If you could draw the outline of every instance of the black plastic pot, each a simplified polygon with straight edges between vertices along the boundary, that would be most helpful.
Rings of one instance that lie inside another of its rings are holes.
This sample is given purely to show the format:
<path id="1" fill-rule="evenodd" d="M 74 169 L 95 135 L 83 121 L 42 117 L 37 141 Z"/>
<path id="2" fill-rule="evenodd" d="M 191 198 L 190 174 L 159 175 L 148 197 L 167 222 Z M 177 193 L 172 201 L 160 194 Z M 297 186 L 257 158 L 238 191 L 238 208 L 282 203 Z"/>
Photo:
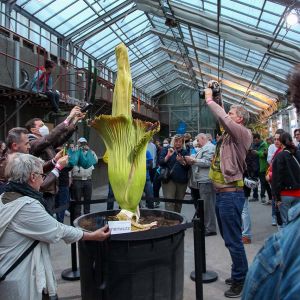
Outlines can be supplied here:
<path id="1" fill-rule="evenodd" d="M 141 216 L 151 215 L 160 216 L 164 216 L 168 219 L 179 220 L 180 224 L 168 227 L 162 227 L 145 231 L 117 235 L 113 235 L 108 241 L 102 242 L 79 241 L 79 251 L 81 286 L 82 296 L 83 300 L 120 300 L 183 300 L 184 254 L 184 231 L 188 226 L 184 218 L 180 215 L 176 213 L 158 210 L 146 210 L 141 210 Z M 115 215 L 120 211 L 105 211 L 82 216 L 75 220 L 74 225 L 80 228 L 83 220 L 87 218 L 98 218 L 102 216 Z"/>

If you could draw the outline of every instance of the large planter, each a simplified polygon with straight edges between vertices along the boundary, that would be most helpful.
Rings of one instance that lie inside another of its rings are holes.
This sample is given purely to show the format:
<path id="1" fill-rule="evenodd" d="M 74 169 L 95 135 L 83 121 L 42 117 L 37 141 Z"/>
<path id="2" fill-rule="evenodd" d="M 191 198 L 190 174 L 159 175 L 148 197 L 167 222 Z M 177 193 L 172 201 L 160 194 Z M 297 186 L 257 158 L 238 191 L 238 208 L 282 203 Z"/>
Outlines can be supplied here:
<path id="1" fill-rule="evenodd" d="M 141 216 L 153 215 L 158 216 L 163 216 L 168 219 L 176 220 L 180 221 L 178 225 L 167 227 L 162 227 L 146 231 L 117 235 L 113 235 L 108 241 L 102 242 L 79 241 L 79 252 L 82 300 L 178 300 L 183 300 L 184 254 L 184 232 L 187 227 L 185 220 L 182 216 L 176 213 L 158 210 L 141 210 Z M 84 229 L 83 225 L 88 218 L 92 218 L 99 219 L 99 216 L 115 215 L 119 211 L 105 211 L 82 216 L 75 220 L 75 226 Z"/>

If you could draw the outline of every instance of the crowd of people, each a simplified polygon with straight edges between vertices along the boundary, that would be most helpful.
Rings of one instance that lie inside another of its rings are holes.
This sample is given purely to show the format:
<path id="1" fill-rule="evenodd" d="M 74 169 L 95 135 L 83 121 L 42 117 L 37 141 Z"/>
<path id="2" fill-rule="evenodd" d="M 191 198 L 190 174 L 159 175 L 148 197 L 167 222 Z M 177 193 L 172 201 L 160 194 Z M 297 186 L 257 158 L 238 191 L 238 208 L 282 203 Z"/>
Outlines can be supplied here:
<path id="1" fill-rule="evenodd" d="M 189 134 L 176 134 L 170 139 L 165 139 L 162 145 L 158 140 L 149 143 L 148 150 L 153 149 L 156 165 L 151 166 L 151 173 L 155 175 L 151 179 L 153 186 L 153 193 L 157 198 L 161 186 L 163 198 L 182 200 L 186 197 L 187 187 L 191 192 L 191 196 L 195 201 L 200 198 L 204 200 L 204 212 L 205 236 L 217 235 L 216 219 L 220 233 L 230 253 L 232 260 L 231 277 L 224 282 L 231 286 L 225 293 L 225 297 L 237 297 L 241 295 L 248 270 L 248 263 L 243 244 L 248 244 L 252 242 L 251 221 L 251 214 L 249 208 L 249 202 L 255 202 L 270 206 L 270 224 L 277 227 L 280 232 L 289 222 L 289 211 L 300 201 L 300 129 L 294 130 L 294 138 L 298 144 L 295 146 L 292 136 L 282 129 L 278 129 L 273 136 L 269 136 L 265 140 L 257 133 L 253 133 L 244 126 L 248 120 L 249 116 L 246 110 L 241 105 L 232 105 L 228 114 L 217 104 L 212 100 L 211 89 L 206 89 L 206 102 L 223 128 L 223 134 L 214 141 L 210 134 L 200 133 L 193 140 Z M 181 213 L 181 203 L 166 203 L 165 209 Z"/>
<path id="2" fill-rule="evenodd" d="M 177 199 L 177 202 L 166 202 L 164 209 L 180 213 L 182 208 L 180 201 L 184 199 L 188 189 L 195 204 L 198 199 L 204 199 L 204 214 L 205 236 L 217 235 L 217 226 L 231 257 L 232 263 L 230 277 L 224 282 L 231 287 L 224 293 L 226 297 L 233 298 L 242 295 L 244 299 L 278 299 L 273 297 L 266 298 L 256 284 L 259 279 L 263 282 L 262 286 L 277 288 L 275 282 L 282 282 L 283 269 L 289 271 L 289 279 L 296 271 L 281 264 L 285 261 L 299 269 L 296 259 L 290 256 L 284 257 L 281 251 L 295 251 L 299 235 L 297 229 L 300 213 L 300 129 L 294 130 L 294 137 L 298 144 L 296 146 L 291 135 L 280 128 L 264 141 L 260 134 L 251 132 L 246 126 L 250 115 L 242 105 L 232 105 L 228 113 L 215 101 L 210 83 L 205 90 L 205 102 L 219 123 L 223 133 L 213 138 L 210 133 L 199 132 L 193 140 L 190 134 L 176 134 L 171 138 L 164 139 L 162 144 L 159 140 L 149 142 L 146 154 L 146 167 L 147 171 L 145 186 L 146 206 L 151 209 L 159 206 L 159 194 L 168 199 Z M 48 245 L 62 239 L 69 244 L 81 239 L 102 241 L 109 237 L 111 230 L 106 226 L 90 233 L 63 224 L 65 212 L 71 195 L 73 199 L 79 201 L 83 198 L 86 203 L 83 210 L 85 214 L 90 212 L 90 202 L 92 194 L 92 174 L 98 159 L 96 154 L 89 148 L 87 140 L 83 137 L 77 140 L 77 145 L 70 141 L 78 122 L 86 116 L 79 107 L 74 107 L 63 122 L 50 131 L 41 118 L 35 118 L 28 121 L 24 127 L 13 128 L 9 131 L 5 142 L 0 142 L 0 276 L 0 281 L 10 282 L 0 284 L 0 294 L 9 299 L 56 299 L 56 285 L 52 270 Z M 252 242 L 251 223 L 251 215 L 248 202 L 257 202 L 271 206 L 270 223 L 278 228 L 279 234 L 271 237 L 256 258 L 248 271 L 248 262 L 244 246 Z M 113 191 L 109 185 L 107 209 L 113 209 Z M 76 206 L 75 217 L 81 216 L 81 206 Z M 273 294 L 283 293 L 275 289 Z"/>
<path id="3" fill-rule="evenodd" d="M 41 119 L 35 118 L 28 121 L 24 127 L 13 128 L 8 132 L 6 143 L 1 143 L 0 174 L 0 289 L 1 299 L 57 299 L 56 284 L 51 264 L 49 244 L 63 240 L 67 243 L 74 243 L 81 239 L 87 240 L 104 241 L 110 234 L 110 229 L 106 226 L 90 233 L 63 224 L 64 216 L 69 199 L 69 189 L 74 200 L 80 200 L 83 195 L 84 200 L 90 201 L 92 192 L 91 175 L 98 158 L 89 147 L 85 138 L 79 138 L 77 147 L 68 141 L 75 131 L 78 121 L 83 119 L 85 115 L 79 107 L 74 107 L 65 120 L 50 132 L 48 128 Z M 89 213 L 89 204 L 84 206 L 84 213 Z M 81 214 L 80 209 L 76 209 L 76 217 Z M 60 210 L 56 211 L 57 206 Z"/>

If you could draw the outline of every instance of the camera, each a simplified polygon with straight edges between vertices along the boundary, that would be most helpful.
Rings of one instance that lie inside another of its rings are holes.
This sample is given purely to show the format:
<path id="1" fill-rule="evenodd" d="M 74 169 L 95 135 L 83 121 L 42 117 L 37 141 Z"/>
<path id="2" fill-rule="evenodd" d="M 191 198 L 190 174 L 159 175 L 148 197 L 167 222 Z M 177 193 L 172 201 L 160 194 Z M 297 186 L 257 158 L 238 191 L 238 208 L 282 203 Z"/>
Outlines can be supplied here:
<path id="1" fill-rule="evenodd" d="M 81 112 L 83 113 L 89 111 L 93 106 L 93 104 L 89 103 L 85 104 L 82 108 L 81 106 Z"/>
<path id="2" fill-rule="evenodd" d="M 212 81 L 212 86 L 210 88 L 212 89 L 212 93 L 213 97 L 219 96 L 221 91 L 220 86 L 218 82 L 214 81 L 213 83 Z M 204 99 L 205 97 L 205 91 L 203 90 L 201 91 L 199 91 L 199 93 L 200 99 Z"/>

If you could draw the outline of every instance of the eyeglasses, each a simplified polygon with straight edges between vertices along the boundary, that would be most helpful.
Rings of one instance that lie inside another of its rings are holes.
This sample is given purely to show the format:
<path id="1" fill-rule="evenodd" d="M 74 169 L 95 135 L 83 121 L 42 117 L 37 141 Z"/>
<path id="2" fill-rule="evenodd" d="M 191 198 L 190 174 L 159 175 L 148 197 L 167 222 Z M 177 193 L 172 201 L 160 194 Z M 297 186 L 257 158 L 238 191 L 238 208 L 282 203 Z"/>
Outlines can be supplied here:
<path id="1" fill-rule="evenodd" d="M 36 172 L 34 173 L 41 176 L 43 180 L 45 179 L 47 175 L 43 173 L 40 173 Z"/>

